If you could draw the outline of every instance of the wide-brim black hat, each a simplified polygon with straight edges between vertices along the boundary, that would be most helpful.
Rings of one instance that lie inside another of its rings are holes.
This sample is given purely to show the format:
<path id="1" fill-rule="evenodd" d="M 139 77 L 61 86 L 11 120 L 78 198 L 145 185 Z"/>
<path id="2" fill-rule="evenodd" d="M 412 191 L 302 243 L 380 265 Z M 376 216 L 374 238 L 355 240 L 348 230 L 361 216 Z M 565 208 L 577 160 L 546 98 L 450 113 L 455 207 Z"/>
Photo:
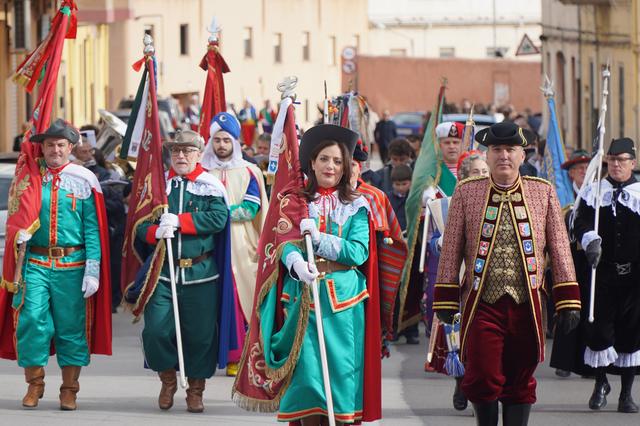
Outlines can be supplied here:
<path id="1" fill-rule="evenodd" d="M 627 137 L 617 139 L 613 139 L 609 148 L 607 155 L 616 155 L 628 153 L 636 159 L 636 151 L 635 144 L 633 140 Z"/>
<path id="2" fill-rule="evenodd" d="M 571 154 L 570 159 L 561 164 L 561 169 L 568 170 L 575 165 L 582 163 L 588 163 L 591 161 L 591 157 L 586 151 L 582 150 L 576 150 Z"/>
<path id="3" fill-rule="evenodd" d="M 48 138 L 61 139 L 66 139 L 73 144 L 77 144 L 80 139 L 79 131 L 73 126 L 62 119 L 57 118 L 45 132 L 31 136 L 30 141 L 35 142 L 41 142 Z"/>
<path id="4" fill-rule="evenodd" d="M 299 149 L 299 157 L 301 169 L 305 174 L 309 174 L 311 155 L 315 147 L 322 142 L 328 140 L 337 142 L 346 146 L 349 153 L 349 162 L 353 154 L 359 137 L 358 133 L 343 127 L 331 124 L 320 124 L 309 129 L 303 134 Z"/>
<path id="5" fill-rule="evenodd" d="M 506 122 L 497 123 L 476 133 L 475 138 L 478 143 L 484 146 L 497 145 L 508 145 L 525 147 L 534 142 L 537 136 L 531 131 L 522 128 L 510 121 L 504 121 Z"/>

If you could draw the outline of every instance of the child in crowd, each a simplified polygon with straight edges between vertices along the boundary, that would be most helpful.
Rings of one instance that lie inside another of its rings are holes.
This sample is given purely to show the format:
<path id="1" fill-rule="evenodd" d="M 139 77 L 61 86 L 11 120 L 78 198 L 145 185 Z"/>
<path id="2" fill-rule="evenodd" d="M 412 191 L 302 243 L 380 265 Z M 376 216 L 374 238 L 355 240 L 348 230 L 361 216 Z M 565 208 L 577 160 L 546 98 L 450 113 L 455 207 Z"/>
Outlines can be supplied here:
<path id="1" fill-rule="evenodd" d="M 396 214 L 403 233 L 406 231 L 406 225 L 405 204 L 411 185 L 412 171 L 411 167 L 405 164 L 401 164 L 396 166 L 395 166 L 391 172 L 392 190 L 387 193 L 387 195 Z"/>

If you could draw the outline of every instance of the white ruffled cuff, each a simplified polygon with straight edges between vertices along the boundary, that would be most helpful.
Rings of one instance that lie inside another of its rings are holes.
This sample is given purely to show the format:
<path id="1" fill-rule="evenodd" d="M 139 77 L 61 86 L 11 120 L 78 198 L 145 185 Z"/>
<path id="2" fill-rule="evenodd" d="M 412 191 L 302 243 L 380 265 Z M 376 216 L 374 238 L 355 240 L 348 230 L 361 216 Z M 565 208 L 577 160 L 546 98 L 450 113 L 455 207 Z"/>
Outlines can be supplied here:
<path id="1" fill-rule="evenodd" d="M 284 262 L 289 272 L 290 273 L 291 273 L 293 265 L 296 261 L 300 260 L 304 261 L 304 259 L 302 255 L 297 251 L 293 251 L 287 255 Z"/>
<path id="2" fill-rule="evenodd" d="M 584 355 L 584 363 L 594 368 L 605 367 L 610 365 L 615 362 L 618 358 L 618 354 L 615 349 L 611 346 L 606 349 L 598 351 L 594 351 L 588 347 L 586 347 Z"/>
<path id="3" fill-rule="evenodd" d="M 326 259 L 333 261 L 337 261 L 340 252 L 342 248 L 342 238 L 329 234 L 324 233 L 320 233 L 320 239 L 316 249 L 316 254 Z"/>
<path id="4" fill-rule="evenodd" d="M 595 240 L 601 240 L 601 237 L 594 231 L 589 231 L 584 234 L 582 238 L 581 243 L 583 249 L 586 250 L 589 244 Z"/>
<path id="5" fill-rule="evenodd" d="M 614 363 L 615 366 L 623 368 L 640 366 L 640 350 L 632 353 L 618 353 L 618 357 Z"/>

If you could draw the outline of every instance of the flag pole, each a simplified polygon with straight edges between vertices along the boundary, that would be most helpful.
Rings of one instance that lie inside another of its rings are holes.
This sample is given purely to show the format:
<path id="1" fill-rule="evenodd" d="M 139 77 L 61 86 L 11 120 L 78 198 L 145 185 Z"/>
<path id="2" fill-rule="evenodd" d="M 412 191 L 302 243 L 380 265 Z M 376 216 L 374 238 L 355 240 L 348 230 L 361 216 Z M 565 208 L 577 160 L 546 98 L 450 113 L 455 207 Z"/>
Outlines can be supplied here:
<path id="1" fill-rule="evenodd" d="M 603 83 L 602 96 L 602 102 L 600 112 L 598 127 L 599 132 L 598 143 L 598 148 L 596 156 L 599 160 L 597 165 L 596 182 L 595 210 L 594 227 L 594 231 L 597 235 L 599 231 L 599 223 L 601 200 L 602 158 L 604 155 L 605 120 L 607 109 L 608 86 L 610 77 L 609 63 L 602 72 Z M 592 269 L 590 287 L 589 311 L 588 322 L 594 323 L 595 292 L 597 265 L 593 265 Z"/>
<path id="2" fill-rule="evenodd" d="M 186 388 L 187 385 L 185 373 L 180 321 L 178 304 L 173 254 L 172 247 L 172 242 L 171 238 L 166 238 L 165 241 L 169 266 L 170 279 L 171 285 L 173 310 L 176 336 L 178 359 L 178 363 L 180 379 L 180 384 L 182 388 Z M 145 56 L 153 56 L 155 53 L 155 49 L 153 45 L 153 39 L 149 34 L 145 34 L 143 39 Z M 168 213 L 168 207 L 164 207 L 164 214 Z M 149 72 L 152 73 L 156 71 L 152 68 Z"/>
<path id="3" fill-rule="evenodd" d="M 320 353 L 324 387 L 326 397 L 328 417 L 330 426 L 335 426 L 335 418 L 332 395 L 329 372 L 323 327 L 321 306 L 318 285 L 318 280 L 314 279 L 311 285 L 313 296 L 317 330 Z M 315 261 L 311 237 L 309 233 L 305 233 L 304 236 L 307 254 L 308 262 L 312 269 L 315 269 Z"/>

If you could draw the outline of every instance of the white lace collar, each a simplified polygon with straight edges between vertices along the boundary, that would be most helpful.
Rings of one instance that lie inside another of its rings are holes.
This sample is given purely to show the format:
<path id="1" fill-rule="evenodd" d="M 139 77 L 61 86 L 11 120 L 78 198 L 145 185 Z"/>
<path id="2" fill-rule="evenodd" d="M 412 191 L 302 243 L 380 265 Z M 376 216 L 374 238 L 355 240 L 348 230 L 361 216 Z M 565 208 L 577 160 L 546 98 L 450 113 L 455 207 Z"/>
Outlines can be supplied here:
<path id="1" fill-rule="evenodd" d="M 360 208 L 365 207 L 369 213 L 370 209 L 370 206 L 365 197 L 361 195 L 356 198 L 353 202 L 345 204 L 340 201 L 337 195 L 337 191 L 332 194 L 323 196 L 320 201 L 313 201 L 308 204 L 309 212 L 309 217 L 315 219 L 324 216 L 325 209 L 330 203 L 334 206 L 330 208 L 329 213 L 332 222 L 340 226 L 344 225 L 349 218 L 357 213 Z M 333 203 L 335 198 L 335 205 Z"/>
<path id="2" fill-rule="evenodd" d="M 611 183 L 606 179 L 602 179 L 600 188 L 601 202 L 601 207 L 612 206 L 614 217 L 616 214 L 616 204 L 618 203 L 628 208 L 636 214 L 640 215 L 640 181 L 623 187 L 614 204 L 613 199 L 615 189 Z M 582 188 L 580 196 L 590 207 L 595 207 L 596 195 L 596 182 Z"/>

